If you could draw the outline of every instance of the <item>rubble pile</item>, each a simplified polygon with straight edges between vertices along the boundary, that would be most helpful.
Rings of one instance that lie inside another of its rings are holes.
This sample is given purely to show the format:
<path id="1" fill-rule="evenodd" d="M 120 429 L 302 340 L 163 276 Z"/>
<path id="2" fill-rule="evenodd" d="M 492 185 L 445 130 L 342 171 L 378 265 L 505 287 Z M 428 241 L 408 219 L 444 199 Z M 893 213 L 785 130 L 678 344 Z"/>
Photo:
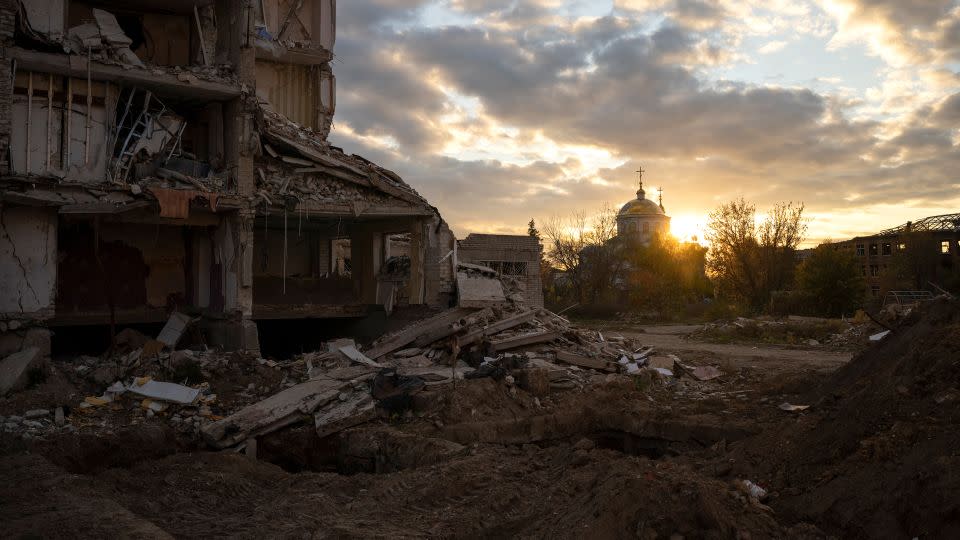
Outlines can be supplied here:
<path id="1" fill-rule="evenodd" d="M 511 392 L 525 391 L 538 400 L 556 390 L 584 390 L 594 376 L 651 370 L 658 376 L 672 376 L 672 371 L 643 367 L 653 351 L 621 336 L 605 337 L 600 333 L 577 328 L 564 319 L 546 310 L 529 309 L 522 305 L 507 303 L 487 308 L 452 308 L 380 338 L 366 347 L 360 347 L 351 339 L 330 341 L 326 350 L 305 354 L 297 359 L 306 369 L 307 380 L 205 426 L 202 430 L 205 443 L 218 448 L 238 447 L 246 441 L 302 421 L 310 415 L 319 436 L 323 437 L 380 416 L 402 413 L 409 409 L 416 394 L 425 388 L 455 383 L 460 380 L 490 377 L 511 387 Z"/>
<path id="2" fill-rule="evenodd" d="M 286 197 L 300 203 L 310 200 L 321 203 L 380 204 L 396 198 L 414 205 L 428 205 L 427 201 L 396 174 L 356 155 L 349 155 L 316 135 L 314 131 L 288 119 L 272 109 L 268 103 L 260 102 L 257 118 L 262 144 L 262 154 L 271 159 L 258 161 L 257 178 L 258 196 L 269 206 L 280 204 L 286 206 Z M 354 210 L 358 214 L 365 208 L 362 204 Z"/>
<path id="3" fill-rule="evenodd" d="M 809 317 L 791 316 L 783 319 L 738 317 L 732 320 L 704 323 L 702 327 L 688 335 L 687 339 L 720 342 L 740 342 L 765 343 L 816 347 L 826 345 L 836 349 L 851 349 L 864 346 L 870 328 L 875 328 L 866 317 L 852 320 L 828 319 Z"/>

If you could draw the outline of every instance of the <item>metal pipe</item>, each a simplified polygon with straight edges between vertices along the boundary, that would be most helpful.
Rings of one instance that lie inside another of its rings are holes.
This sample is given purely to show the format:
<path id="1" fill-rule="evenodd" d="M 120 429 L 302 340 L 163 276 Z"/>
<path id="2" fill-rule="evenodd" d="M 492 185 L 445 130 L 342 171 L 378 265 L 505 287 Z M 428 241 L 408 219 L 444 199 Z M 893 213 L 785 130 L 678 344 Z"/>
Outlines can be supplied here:
<path id="1" fill-rule="evenodd" d="M 26 154 L 25 170 L 28 175 L 30 172 L 30 167 L 31 149 L 30 151 L 31 141 L 32 115 L 32 105 L 33 83 L 32 71 L 28 73 L 28 91 L 27 89 L 28 96 L 27 109 Z"/>
<path id="2" fill-rule="evenodd" d="M 48 74 L 47 101 L 47 126 L 46 149 L 46 164 L 45 169 L 48 173 L 51 168 L 51 158 L 52 136 L 53 124 L 52 120 L 53 98 L 53 74 Z"/>
<path id="3" fill-rule="evenodd" d="M 73 96 L 72 87 L 72 77 L 67 77 L 66 113 L 65 130 L 66 136 L 66 143 L 63 158 L 63 168 L 65 172 L 68 169 L 70 165 L 71 134 L 72 120 L 72 100 Z"/>
<path id="4" fill-rule="evenodd" d="M 87 94 L 86 99 L 86 112 L 85 135 L 84 160 L 84 166 L 86 167 L 89 163 L 89 150 L 90 142 L 91 120 L 92 97 L 91 80 L 91 48 L 88 47 L 87 76 L 87 81 L 86 90 Z"/>

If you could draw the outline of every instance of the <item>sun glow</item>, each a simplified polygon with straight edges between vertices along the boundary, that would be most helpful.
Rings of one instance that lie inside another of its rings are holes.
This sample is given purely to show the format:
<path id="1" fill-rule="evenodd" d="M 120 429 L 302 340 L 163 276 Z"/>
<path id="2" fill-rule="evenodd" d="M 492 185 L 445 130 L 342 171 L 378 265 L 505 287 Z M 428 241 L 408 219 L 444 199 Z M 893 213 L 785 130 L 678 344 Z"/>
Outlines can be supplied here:
<path id="1" fill-rule="evenodd" d="M 706 220 L 706 216 L 691 214 L 681 214 L 672 216 L 670 225 L 671 233 L 677 240 L 685 242 L 696 242 L 705 245 L 704 235 Z"/>

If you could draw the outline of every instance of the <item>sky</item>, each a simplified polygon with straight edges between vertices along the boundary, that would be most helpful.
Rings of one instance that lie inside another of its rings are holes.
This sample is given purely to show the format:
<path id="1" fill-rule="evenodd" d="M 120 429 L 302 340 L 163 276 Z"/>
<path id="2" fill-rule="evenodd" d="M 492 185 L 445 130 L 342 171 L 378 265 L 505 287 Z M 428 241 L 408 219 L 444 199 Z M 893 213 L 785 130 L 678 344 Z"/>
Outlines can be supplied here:
<path id="1" fill-rule="evenodd" d="M 647 197 L 655 197 L 660 188 L 677 237 L 701 236 L 710 210 L 741 196 L 763 211 L 780 201 L 803 202 L 809 222 L 809 245 L 873 232 L 930 215 L 960 212 L 960 4 L 947 0 L 843 0 L 839 1 L 723 0 L 351 0 L 338 3 L 334 72 L 337 79 L 337 109 L 330 141 L 396 172 L 436 206 L 459 238 L 473 232 L 524 234 L 531 217 L 539 222 L 577 212 L 596 213 L 605 203 L 617 207 L 636 196 L 636 170 L 642 166 Z"/>

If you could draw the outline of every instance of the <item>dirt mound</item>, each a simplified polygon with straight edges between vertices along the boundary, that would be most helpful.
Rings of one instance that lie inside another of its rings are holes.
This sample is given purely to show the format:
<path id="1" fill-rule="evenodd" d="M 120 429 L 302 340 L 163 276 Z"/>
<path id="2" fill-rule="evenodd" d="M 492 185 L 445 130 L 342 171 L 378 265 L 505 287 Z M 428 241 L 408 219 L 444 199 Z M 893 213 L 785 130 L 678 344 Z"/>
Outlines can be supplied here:
<path id="1" fill-rule="evenodd" d="M 883 341 L 866 350 L 805 397 L 814 406 L 790 424 L 738 443 L 736 473 L 749 474 L 781 495 L 772 506 L 790 519 L 809 521 L 845 537 L 897 538 L 910 537 L 960 537 L 960 456 L 960 389 L 960 302 L 945 299 L 929 303 L 903 320 Z"/>
<path id="2" fill-rule="evenodd" d="M 31 490 L 28 497 L 14 498 L 15 483 L 0 491 L 9 503 L 0 506 L 0 518 L 12 527 L 4 531 L 13 536 L 64 533 L 86 536 L 75 524 L 112 535 L 120 525 L 147 536 L 303 537 L 320 535 L 347 538 L 437 536 L 447 537 L 666 538 L 678 533 L 690 538 L 758 538 L 811 537 L 806 528 L 782 529 L 769 509 L 744 500 L 729 484 L 704 477 L 682 465 L 630 456 L 581 443 L 543 448 L 536 446 L 473 446 L 457 459 L 387 474 L 288 473 L 275 466 L 228 454 L 181 454 L 141 463 L 129 469 L 111 469 L 92 476 L 69 475 L 36 455 L 0 457 L 0 468 L 19 481 L 33 473 L 32 483 L 54 486 L 51 490 Z"/>

